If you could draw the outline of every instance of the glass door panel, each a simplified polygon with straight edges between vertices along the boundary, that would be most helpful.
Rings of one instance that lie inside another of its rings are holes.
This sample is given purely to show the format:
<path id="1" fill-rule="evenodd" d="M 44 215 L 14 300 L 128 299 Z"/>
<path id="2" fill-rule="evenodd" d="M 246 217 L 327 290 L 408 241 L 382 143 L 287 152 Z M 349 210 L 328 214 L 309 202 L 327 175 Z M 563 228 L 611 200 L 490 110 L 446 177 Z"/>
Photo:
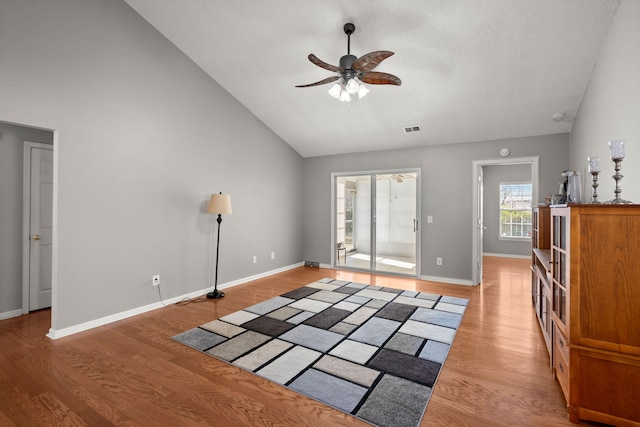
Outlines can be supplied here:
<path id="1" fill-rule="evenodd" d="M 335 201 L 336 211 L 336 224 L 335 228 L 336 244 L 336 265 L 347 266 L 371 270 L 371 174 L 362 175 L 342 176 L 336 177 Z"/>
<path id="2" fill-rule="evenodd" d="M 374 269 L 378 271 L 412 275 L 416 275 L 416 238 L 417 232 L 416 203 L 417 173 L 395 173 L 393 174 L 376 174 L 375 179 L 375 262 Z"/>
<path id="3" fill-rule="evenodd" d="M 403 172 L 401 173 L 369 173 L 335 176 L 334 186 L 335 224 L 334 232 L 336 245 L 335 265 L 339 267 L 414 276 L 418 274 L 416 263 L 417 251 L 417 206 L 418 172 Z"/>
<path id="4" fill-rule="evenodd" d="M 345 197 L 345 246 L 348 253 L 356 249 L 355 244 L 354 237 L 355 233 L 354 226 L 354 217 L 356 206 L 356 196 L 357 192 L 354 190 L 346 190 Z"/>

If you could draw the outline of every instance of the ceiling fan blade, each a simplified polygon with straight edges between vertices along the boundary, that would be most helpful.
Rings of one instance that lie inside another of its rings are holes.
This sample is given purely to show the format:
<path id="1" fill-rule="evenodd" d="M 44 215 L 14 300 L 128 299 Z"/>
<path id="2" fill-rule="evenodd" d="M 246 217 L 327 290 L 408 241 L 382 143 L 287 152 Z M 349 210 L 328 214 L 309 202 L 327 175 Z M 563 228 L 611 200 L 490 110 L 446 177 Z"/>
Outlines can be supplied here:
<path id="1" fill-rule="evenodd" d="M 320 81 L 313 83 L 304 85 L 300 85 L 294 86 L 299 88 L 316 86 L 325 84 L 333 82 L 339 79 L 341 77 L 339 76 L 333 76 L 324 79 Z"/>
<path id="2" fill-rule="evenodd" d="M 325 62 L 316 57 L 314 54 L 308 54 L 308 59 L 314 64 L 329 71 L 336 72 L 340 72 L 344 71 L 343 69 L 337 66 L 332 65 Z"/>
<path id="3" fill-rule="evenodd" d="M 375 51 L 364 55 L 359 58 L 352 64 L 352 68 L 357 71 L 363 72 L 367 72 L 373 70 L 381 62 L 385 59 L 395 54 L 394 52 L 386 51 Z"/>
<path id="4" fill-rule="evenodd" d="M 382 85 L 386 84 L 391 85 L 395 85 L 400 86 L 401 82 L 400 78 L 388 73 L 376 72 L 368 72 L 363 74 L 359 77 L 362 82 L 370 84 Z"/>

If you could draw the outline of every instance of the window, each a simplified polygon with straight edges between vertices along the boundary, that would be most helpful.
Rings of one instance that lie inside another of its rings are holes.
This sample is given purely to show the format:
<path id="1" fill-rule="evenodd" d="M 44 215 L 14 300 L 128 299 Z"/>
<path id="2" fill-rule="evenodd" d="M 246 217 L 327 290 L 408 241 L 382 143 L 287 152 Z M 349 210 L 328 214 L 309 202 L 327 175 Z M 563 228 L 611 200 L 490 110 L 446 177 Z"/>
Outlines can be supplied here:
<path id="1" fill-rule="evenodd" d="M 531 239 L 532 217 L 531 209 L 532 207 L 532 183 L 500 183 L 500 207 L 500 230 L 499 239 Z"/>

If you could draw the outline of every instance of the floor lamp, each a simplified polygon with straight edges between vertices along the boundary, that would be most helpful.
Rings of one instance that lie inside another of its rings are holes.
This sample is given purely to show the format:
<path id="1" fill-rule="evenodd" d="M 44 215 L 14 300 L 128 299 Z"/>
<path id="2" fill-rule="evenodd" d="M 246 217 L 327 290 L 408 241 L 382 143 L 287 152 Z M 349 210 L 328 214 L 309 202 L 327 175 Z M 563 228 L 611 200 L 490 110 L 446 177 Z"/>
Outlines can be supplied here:
<path id="1" fill-rule="evenodd" d="M 218 226 L 216 253 L 215 279 L 214 286 L 214 290 L 206 294 L 206 298 L 215 299 L 224 297 L 224 293 L 217 290 L 218 270 L 219 241 L 220 239 L 220 225 L 222 221 L 222 214 L 231 214 L 232 212 L 230 200 L 230 195 L 217 194 L 212 194 L 206 211 L 210 214 L 218 214 L 217 220 Z M 211 234 L 213 234 L 212 230 Z"/>

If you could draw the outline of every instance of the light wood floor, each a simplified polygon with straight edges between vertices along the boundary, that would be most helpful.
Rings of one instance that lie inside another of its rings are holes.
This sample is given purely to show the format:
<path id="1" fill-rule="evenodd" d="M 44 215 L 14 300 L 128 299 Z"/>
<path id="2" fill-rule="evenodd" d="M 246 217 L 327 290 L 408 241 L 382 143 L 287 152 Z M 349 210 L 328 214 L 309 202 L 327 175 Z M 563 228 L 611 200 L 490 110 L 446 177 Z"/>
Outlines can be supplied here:
<path id="1" fill-rule="evenodd" d="M 548 355 L 535 319 L 529 296 L 530 276 L 527 260 L 487 257 L 482 286 L 474 287 L 441 284 L 410 279 L 304 267 L 225 290 L 226 298 L 181 306 L 173 305 L 125 320 L 54 341 L 44 337 L 50 325 L 50 314 L 47 310 L 0 322 L 0 426 L 346 426 L 368 425 L 354 418 L 172 341 L 170 336 L 321 278 L 332 277 L 387 286 L 466 297 L 471 301 L 435 388 L 421 426 L 570 426 L 560 388 L 552 377 Z"/>

